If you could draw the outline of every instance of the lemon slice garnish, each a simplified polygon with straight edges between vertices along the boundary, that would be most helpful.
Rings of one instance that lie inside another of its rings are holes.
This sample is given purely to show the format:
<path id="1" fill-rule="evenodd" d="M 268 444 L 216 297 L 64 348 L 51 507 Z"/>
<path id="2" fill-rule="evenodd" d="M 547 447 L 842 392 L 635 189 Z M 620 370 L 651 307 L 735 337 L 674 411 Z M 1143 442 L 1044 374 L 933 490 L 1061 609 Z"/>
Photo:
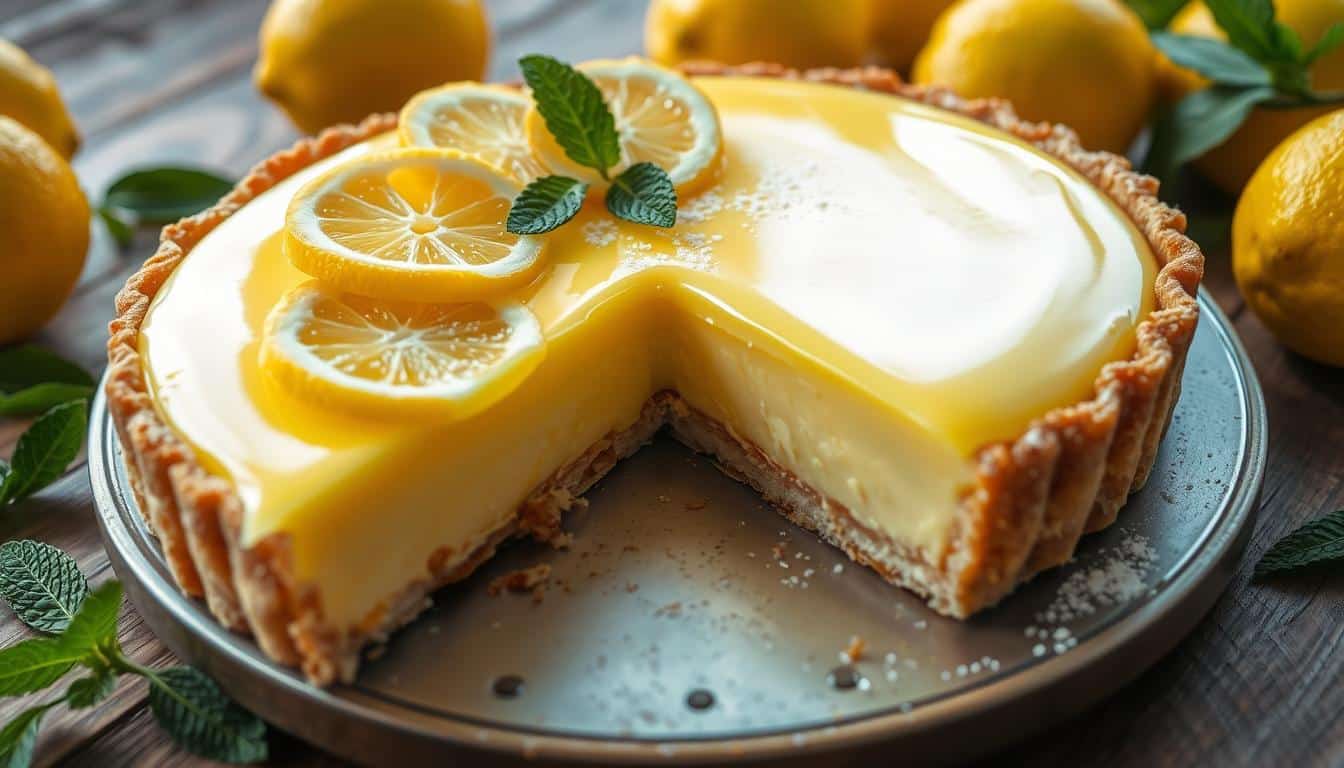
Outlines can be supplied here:
<path id="1" fill-rule="evenodd" d="M 308 400 L 368 415 L 398 415 L 456 420 L 471 417 L 507 395 L 533 371 L 544 356 L 545 348 L 539 324 L 529 309 L 517 303 L 493 304 L 478 302 L 441 304 L 386 301 L 339 293 L 313 282 L 299 286 L 283 297 L 267 318 L 260 354 L 263 369 L 293 393 Z"/>
<path id="2" fill-rule="evenodd" d="M 717 172 L 722 151 L 721 131 L 717 112 L 708 98 L 680 74 L 638 58 L 620 60 L 597 60 L 578 65 L 577 69 L 595 82 L 614 117 L 621 150 L 621 163 L 608 172 L 612 176 L 639 162 L 652 162 L 667 172 L 679 193 L 684 195 L 702 188 Z M 536 154 L 546 166 L 559 173 L 585 180 L 599 189 L 606 186 L 597 172 L 574 163 L 547 129 L 540 113 L 534 106 L 526 117 L 527 137 Z"/>
<path id="3" fill-rule="evenodd" d="M 517 181 L 493 166 L 460 153 L 412 147 L 351 161 L 308 183 L 296 193 L 287 211 L 284 251 L 297 268 L 343 291 L 385 299 L 430 302 L 469 300 L 495 294 L 528 281 L 539 269 L 543 241 L 537 237 L 513 235 L 504 228 L 511 204 L 521 187 Z"/>
<path id="4" fill-rule="evenodd" d="M 472 83 L 459 83 L 421 92 L 406 104 L 399 116 L 399 135 L 402 145 L 455 149 L 478 158 L 508 173 L 524 185 L 547 173 L 533 153 L 524 130 L 524 120 L 532 102 L 528 97 L 516 89 L 503 86 Z"/>

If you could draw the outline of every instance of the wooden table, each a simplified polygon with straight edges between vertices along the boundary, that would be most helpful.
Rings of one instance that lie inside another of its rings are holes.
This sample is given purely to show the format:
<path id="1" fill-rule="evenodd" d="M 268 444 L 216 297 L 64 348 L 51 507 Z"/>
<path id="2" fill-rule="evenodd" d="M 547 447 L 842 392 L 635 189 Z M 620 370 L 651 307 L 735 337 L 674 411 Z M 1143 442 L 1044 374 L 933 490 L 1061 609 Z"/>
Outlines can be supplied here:
<path id="1" fill-rule="evenodd" d="M 1344 652 L 1344 579 L 1323 570 L 1263 583 L 1251 580 L 1252 564 L 1273 541 L 1302 522 L 1344 505 L 1344 373 L 1309 363 L 1281 349 L 1239 299 L 1227 263 L 1225 215 L 1194 219 L 1209 256 L 1207 286 L 1234 321 L 1264 382 L 1271 423 L 1270 461 L 1261 514 L 1248 553 L 1226 593 L 1196 631 L 1156 667 L 1102 705 L 1001 755 L 1015 764 L 1170 765 L 1299 765 L 1344 763 Z M 85 187 L 96 199 L 109 182 L 132 166 L 166 163 L 201 164 L 237 177 L 259 158 L 292 142 L 297 133 L 251 86 L 257 28 L 268 0 L 0 0 L 0 36 L 14 41 L 54 70 L 86 141 L 74 164 Z M 536 50 L 571 60 L 639 52 L 643 4 L 627 0 L 496 0 L 490 3 L 495 40 L 491 78 L 516 78 L 516 57 Z M 127 680 L 100 707 L 75 713 L 59 710 L 46 718 L 37 749 L 38 765 L 195 764 L 152 723 L 143 682 Z M 106 330 L 115 291 L 153 248 L 157 233 L 141 232 L 132 248 L 121 252 L 97 225 L 92 250 L 80 285 L 60 316 L 36 339 L 96 371 L 103 367 Z M 81 463 L 51 488 L 15 508 L 0 511 L 0 539 L 38 538 L 72 553 L 96 583 L 112 576 L 96 529 L 86 471 Z M 129 609 L 121 619 L 121 643 L 136 661 L 158 666 L 177 662 Z M 329 764 L 337 761 L 277 731 L 271 742 L 276 765 Z M 8 610 L 0 607 L 0 646 L 29 634 Z M 8 455 L 23 423 L 0 423 L 0 455 Z M 2 700 L 0 724 L 17 713 L 20 700 Z"/>

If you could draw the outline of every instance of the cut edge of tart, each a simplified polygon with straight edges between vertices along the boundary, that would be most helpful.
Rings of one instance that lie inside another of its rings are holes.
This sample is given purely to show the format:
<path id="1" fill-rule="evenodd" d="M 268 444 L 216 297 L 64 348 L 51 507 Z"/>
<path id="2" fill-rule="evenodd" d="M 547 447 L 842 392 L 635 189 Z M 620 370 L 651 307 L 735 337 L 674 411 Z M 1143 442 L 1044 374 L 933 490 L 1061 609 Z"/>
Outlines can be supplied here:
<path id="1" fill-rule="evenodd" d="M 1184 234 L 1185 216 L 1158 201 L 1156 180 L 1132 171 L 1123 157 L 1083 150 L 1069 128 L 1019 120 L 1004 101 L 960 99 L 944 89 L 908 86 L 886 69 L 793 71 L 769 63 L 732 67 L 698 63 L 684 68 L 688 74 L 789 78 L 847 86 L 893 95 L 967 116 L 1019 138 L 1079 172 L 1122 209 L 1146 239 L 1157 262 L 1153 312 L 1138 325 L 1134 355 L 1103 367 L 1089 399 L 1044 413 L 1014 440 L 988 444 L 972 454 L 973 482 L 959 500 L 951 545 L 940 563 L 926 562 L 881 532 L 865 527 L 842 505 L 817 493 L 763 453 L 668 391 L 655 394 L 633 425 L 607 436 L 538 486 L 508 523 L 475 543 L 468 557 L 431 556 L 427 578 L 410 584 L 349 631 L 326 622 L 318 590 L 295 579 L 289 535 L 275 532 L 247 545 L 243 542 L 244 505 L 230 481 L 210 472 L 159 412 L 150 394 L 138 340 L 150 303 L 189 251 L 211 230 L 252 199 L 301 169 L 370 137 L 396 129 L 395 115 L 375 115 L 357 126 L 335 127 L 261 163 L 217 206 L 164 229 L 160 247 L 117 296 L 117 317 L 111 322 L 106 395 L 139 508 L 160 541 L 174 577 L 187 595 L 204 597 L 212 613 L 228 628 L 254 635 L 265 654 L 285 664 L 299 666 L 317 685 L 354 677 L 361 647 L 383 638 L 421 613 L 432 590 L 467 576 L 516 534 L 561 542 L 560 517 L 589 487 L 665 425 L 689 447 L 714 454 L 732 475 L 758 489 L 792 521 L 815 532 L 891 582 L 920 593 L 940 612 L 961 618 L 993 604 L 1035 573 L 1069 560 L 1081 534 L 1110 526 L 1130 492 L 1144 485 L 1179 393 L 1182 370 L 1198 317 L 1196 293 L 1203 271 L 1203 255 Z"/>

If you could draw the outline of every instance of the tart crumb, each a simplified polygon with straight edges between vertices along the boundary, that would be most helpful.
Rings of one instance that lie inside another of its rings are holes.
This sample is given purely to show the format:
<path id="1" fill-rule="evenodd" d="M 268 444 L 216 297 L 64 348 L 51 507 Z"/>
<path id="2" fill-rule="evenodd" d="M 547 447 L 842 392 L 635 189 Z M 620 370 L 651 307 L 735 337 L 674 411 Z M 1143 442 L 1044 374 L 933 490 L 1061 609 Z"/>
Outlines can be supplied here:
<path id="1" fill-rule="evenodd" d="M 491 596 L 496 596 L 505 591 L 519 593 L 532 592 L 534 602 L 539 602 L 537 596 L 538 592 L 549 579 L 551 572 L 551 565 L 543 563 L 524 569 L 520 569 L 506 574 L 491 581 L 487 588 L 487 593 Z"/>
<path id="2" fill-rule="evenodd" d="M 866 646 L 866 642 L 862 636 L 854 635 L 850 639 L 847 648 L 840 653 L 840 657 L 843 662 L 852 664 L 858 662 L 863 656 Z"/>

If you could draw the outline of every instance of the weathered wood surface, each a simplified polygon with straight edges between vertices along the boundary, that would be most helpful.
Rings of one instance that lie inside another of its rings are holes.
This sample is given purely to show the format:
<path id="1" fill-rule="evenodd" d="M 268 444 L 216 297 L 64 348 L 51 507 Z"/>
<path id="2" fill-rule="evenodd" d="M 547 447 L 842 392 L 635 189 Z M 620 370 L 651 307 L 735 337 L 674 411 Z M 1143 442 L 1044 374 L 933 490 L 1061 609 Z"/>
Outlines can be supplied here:
<path id="1" fill-rule="evenodd" d="M 1344 505 L 1344 372 L 1316 366 L 1283 351 L 1239 301 L 1227 267 L 1225 243 L 1217 235 L 1206 240 L 1210 258 L 1209 290 L 1235 321 L 1263 380 L 1270 412 L 1271 452 L 1262 508 L 1250 547 L 1229 590 L 1195 632 L 1155 668 L 1100 706 L 997 757 L 994 762 L 1040 765 L 1336 765 L 1344 762 L 1344 685 L 1344 654 L 1337 652 L 1344 634 L 1344 580 L 1323 570 L 1262 584 L 1251 579 L 1251 565 L 1272 541 L 1305 520 Z M 261 157 L 290 143 L 296 135 L 285 119 L 256 93 L 250 82 L 258 25 L 267 0 L 1 0 L 0 36 L 16 41 L 55 72 L 86 139 L 75 168 L 94 199 L 114 177 L 132 166 L 171 162 L 202 164 L 236 176 Z M 494 0 L 491 5 L 495 35 L 492 78 L 514 78 L 517 55 L 539 50 L 572 59 L 639 51 L 642 4 L 628 0 Z M 127 681 L 99 707 L 77 713 L 60 711 L 47 718 L 38 747 L 37 763 L 87 766 L 200 764 L 175 748 L 151 720 L 142 683 Z M 116 289 L 152 248 L 157 235 L 141 231 L 133 247 L 120 253 L 98 226 L 85 275 L 66 309 L 37 339 L 96 371 L 102 369 L 105 331 Z M 0 539 L 37 538 L 67 549 L 96 582 L 112 576 L 97 533 L 85 469 L 77 465 L 55 486 L 0 516 Z M 129 609 L 121 621 L 122 646 L 140 662 L 157 666 L 176 662 Z M 275 765 L 330 765 L 336 760 L 278 732 L 272 742 Z M 28 634 L 7 609 L 0 608 L 0 646 Z M 7 455 L 23 424 L 0 422 L 0 455 Z M 0 723 L 18 711 L 20 701 L 0 700 Z"/>

